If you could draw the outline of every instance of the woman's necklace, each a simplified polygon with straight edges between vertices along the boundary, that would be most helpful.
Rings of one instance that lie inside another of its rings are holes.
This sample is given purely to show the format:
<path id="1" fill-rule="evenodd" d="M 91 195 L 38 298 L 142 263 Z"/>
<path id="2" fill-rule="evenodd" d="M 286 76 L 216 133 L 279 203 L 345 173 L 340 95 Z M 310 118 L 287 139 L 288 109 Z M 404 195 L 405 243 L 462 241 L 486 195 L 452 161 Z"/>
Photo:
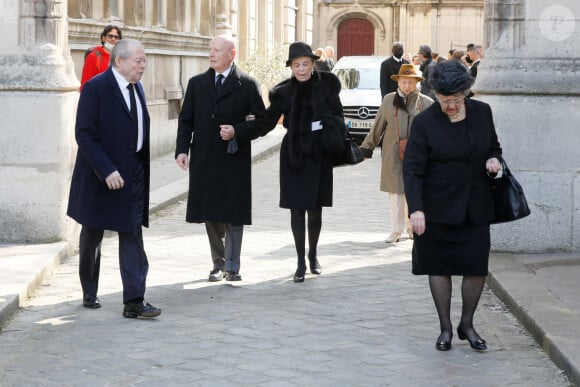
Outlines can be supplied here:
<path id="1" fill-rule="evenodd" d="M 465 111 L 465 103 L 462 103 L 462 104 L 458 112 L 454 115 L 449 116 L 450 121 L 453 123 L 461 121 L 466 118 Z"/>

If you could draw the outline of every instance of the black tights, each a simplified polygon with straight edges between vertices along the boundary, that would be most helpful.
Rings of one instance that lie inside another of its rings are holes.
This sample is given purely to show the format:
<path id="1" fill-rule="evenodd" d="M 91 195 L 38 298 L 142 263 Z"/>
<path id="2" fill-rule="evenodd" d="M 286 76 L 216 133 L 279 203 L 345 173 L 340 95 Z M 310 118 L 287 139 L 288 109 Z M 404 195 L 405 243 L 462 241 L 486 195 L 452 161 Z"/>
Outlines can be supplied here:
<path id="1" fill-rule="evenodd" d="M 295 243 L 296 250 L 298 258 L 298 268 L 302 270 L 306 268 L 305 259 L 305 236 L 306 232 L 305 225 L 305 219 L 306 211 L 308 214 L 308 237 L 309 249 L 308 256 L 310 260 L 316 259 L 316 251 L 322 224 L 321 216 L 322 212 L 322 206 L 314 210 L 292 209 L 290 210 L 291 216 L 291 227 Z"/>
<path id="2" fill-rule="evenodd" d="M 438 341 L 450 341 L 453 334 L 450 311 L 452 288 L 451 276 L 439 276 L 429 275 L 429 284 L 432 296 L 434 300 L 440 323 L 441 334 Z M 460 323 L 459 325 L 467 337 L 474 341 L 480 338 L 473 326 L 473 317 L 483 290 L 485 280 L 485 276 L 464 276 L 461 287 L 462 297 L 462 311 Z"/>

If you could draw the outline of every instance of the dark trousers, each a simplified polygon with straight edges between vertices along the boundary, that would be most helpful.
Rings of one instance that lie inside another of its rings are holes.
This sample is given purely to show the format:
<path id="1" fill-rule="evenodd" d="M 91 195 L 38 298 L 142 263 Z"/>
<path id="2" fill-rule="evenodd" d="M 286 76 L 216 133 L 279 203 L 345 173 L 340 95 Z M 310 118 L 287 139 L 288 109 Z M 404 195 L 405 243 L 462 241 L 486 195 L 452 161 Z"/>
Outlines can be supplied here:
<path id="1" fill-rule="evenodd" d="M 205 224 L 210 246 L 211 253 L 214 269 L 221 269 L 226 271 L 239 272 L 240 268 L 240 260 L 243 232 L 243 225 L 237 225 L 215 222 L 206 222 Z"/>
<path id="2" fill-rule="evenodd" d="M 141 223 L 142 225 L 145 188 L 143 162 L 142 158 L 136 154 L 133 181 L 132 192 L 133 214 L 136 226 L 134 232 L 118 232 L 119 242 L 119 263 L 123 287 L 123 303 L 143 301 L 146 287 L 146 278 L 149 266 L 144 248 Z M 79 274 L 84 297 L 97 297 L 100 266 L 101 246 L 104 230 L 82 226 L 80 235 L 79 258 Z"/>

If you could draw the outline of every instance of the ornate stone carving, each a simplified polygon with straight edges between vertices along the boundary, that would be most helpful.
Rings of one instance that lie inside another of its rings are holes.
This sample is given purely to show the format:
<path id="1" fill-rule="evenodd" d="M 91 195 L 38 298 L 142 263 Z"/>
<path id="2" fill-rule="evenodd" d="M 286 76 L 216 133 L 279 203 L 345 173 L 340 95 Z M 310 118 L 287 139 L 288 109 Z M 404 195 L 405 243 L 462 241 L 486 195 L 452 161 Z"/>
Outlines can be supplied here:
<path id="1" fill-rule="evenodd" d="M 216 26 L 217 34 L 231 34 L 232 27 L 229 23 L 229 0 L 218 0 L 217 5 Z"/>
<path id="2" fill-rule="evenodd" d="M 6 53 L 0 56 L 0 90 L 75 90 L 79 85 L 73 71 L 73 64 L 68 52 L 67 33 L 67 2 L 63 0 L 22 0 L 20 4 L 19 17 L 14 23 L 14 30 L 18 32 L 18 40 L 16 45 L 5 51 Z"/>

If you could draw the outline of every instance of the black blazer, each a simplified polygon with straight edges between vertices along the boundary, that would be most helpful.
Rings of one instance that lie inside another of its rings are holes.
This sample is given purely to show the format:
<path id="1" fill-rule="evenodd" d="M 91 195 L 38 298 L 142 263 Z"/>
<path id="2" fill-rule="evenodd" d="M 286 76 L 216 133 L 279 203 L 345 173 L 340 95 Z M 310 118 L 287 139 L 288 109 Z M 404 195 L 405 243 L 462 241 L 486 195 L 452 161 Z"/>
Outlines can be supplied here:
<path id="1" fill-rule="evenodd" d="M 392 75 L 398 74 L 399 71 L 402 64 L 409 64 L 408 60 L 402 59 L 400 63 L 391 56 L 385 60 L 381 63 L 380 72 L 380 81 L 381 97 L 383 97 L 388 93 L 396 91 L 398 87 L 398 82 L 391 79 Z"/>
<path id="2" fill-rule="evenodd" d="M 451 124 L 448 117 L 442 111 L 439 102 L 435 103 L 414 118 L 406 150 L 403 165 L 403 173 L 406 197 L 410 214 L 416 211 L 423 211 L 427 222 L 446 224 L 462 224 L 467 218 L 472 222 L 478 224 L 489 223 L 494 215 L 492 195 L 485 165 L 489 158 L 495 157 L 501 160 L 501 151 L 494 125 L 490 106 L 482 102 L 466 98 L 466 124 L 468 133 L 469 145 L 459 142 L 450 134 Z"/>

